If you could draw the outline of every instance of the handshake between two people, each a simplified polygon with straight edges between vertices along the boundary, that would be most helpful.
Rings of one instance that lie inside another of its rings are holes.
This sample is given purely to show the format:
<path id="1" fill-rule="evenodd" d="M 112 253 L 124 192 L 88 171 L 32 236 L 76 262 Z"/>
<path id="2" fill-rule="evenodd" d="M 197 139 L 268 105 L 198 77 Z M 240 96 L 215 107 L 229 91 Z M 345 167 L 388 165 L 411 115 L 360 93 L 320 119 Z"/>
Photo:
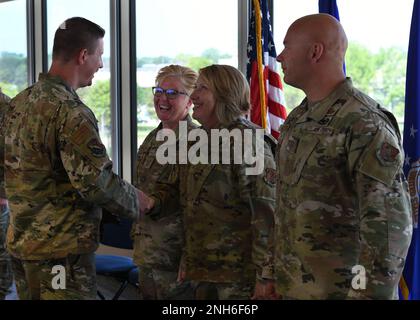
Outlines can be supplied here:
<path id="1" fill-rule="evenodd" d="M 140 213 L 139 211 L 139 216 L 143 215 L 147 213 L 154 207 L 155 203 L 154 199 L 148 196 L 147 194 L 142 191 L 138 189 L 137 190 L 139 203 L 139 207 Z"/>

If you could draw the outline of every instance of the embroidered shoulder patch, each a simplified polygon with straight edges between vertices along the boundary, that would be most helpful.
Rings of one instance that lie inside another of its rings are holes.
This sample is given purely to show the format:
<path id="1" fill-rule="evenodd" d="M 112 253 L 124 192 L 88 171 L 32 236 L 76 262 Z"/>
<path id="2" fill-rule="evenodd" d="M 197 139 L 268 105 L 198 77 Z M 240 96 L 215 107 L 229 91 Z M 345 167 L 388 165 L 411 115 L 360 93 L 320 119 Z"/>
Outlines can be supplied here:
<path id="1" fill-rule="evenodd" d="M 392 163 L 396 161 L 397 157 L 400 153 L 398 149 L 389 143 L 387 142 L 383 142 L 380 149 L 377 154 L 378 157 L 381 162 L 390 163 Z"/>
<path id="2" fill-rule="evenodd" d="M 276 184 L 277 177 L 277 173 L 275 169 L 271 168 L 266 168 L 264 171 L 264 178 L 263 178 L 266 183 L 271 186 L 275 186 Z"/>
<path id="3" fill-rule="evenodd" d="M 106 156 L 106 149 L 104 145 L 96 138 L 92 138 L 88 143 L 87 146 L 91 152 L 94 157 L 96 157 L 100 158 Z"/>
<path id="4" fill-rule="evenodd" d="M 73 132 L 72 140 L 73 140 L 75 144 L 80 145 L 85 141 L 86 141 L 86 137 L 90 136 L 91 130 L 86 124 L 82 124 L 77 130 L 74 134 Z"/>

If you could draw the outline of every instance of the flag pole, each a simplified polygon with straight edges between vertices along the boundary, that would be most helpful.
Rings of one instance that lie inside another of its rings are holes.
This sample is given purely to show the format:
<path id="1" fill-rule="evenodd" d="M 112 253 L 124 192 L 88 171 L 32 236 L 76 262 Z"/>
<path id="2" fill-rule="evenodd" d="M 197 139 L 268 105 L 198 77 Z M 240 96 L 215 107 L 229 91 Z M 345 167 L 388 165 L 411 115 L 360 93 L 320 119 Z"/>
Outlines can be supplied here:
<path id="1" fill-rule="evenodd" d="M 257 52 L 258 72 L 258 76 L 260 92 L 261 119 L 261 124 L 262 128 L 267 129 L 266 113 L 265 90 L 264 77 L 263 70 L 262 45 L 262 32 L 261 25 L 262 27 L 261 16 L 261 10 L 259 0 L 253 0 L 256 26 L 256 42 Z"/>

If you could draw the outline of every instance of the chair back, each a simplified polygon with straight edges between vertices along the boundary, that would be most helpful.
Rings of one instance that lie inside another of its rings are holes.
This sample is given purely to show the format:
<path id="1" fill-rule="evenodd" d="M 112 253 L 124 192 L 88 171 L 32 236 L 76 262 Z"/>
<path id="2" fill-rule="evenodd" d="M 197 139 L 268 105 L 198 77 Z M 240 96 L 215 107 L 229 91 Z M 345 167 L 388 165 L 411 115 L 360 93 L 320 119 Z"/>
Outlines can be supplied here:
<path id="1" fill-rule="evenodd" d="M 130 236 L 132 225 L 132 221 L 129 219 L 120 219 L 118 223 L 104 223 L 102 226 L 101 243 L 105 245 L 114 247 L 122 249 L 133 249 L 133 242 Z"/>

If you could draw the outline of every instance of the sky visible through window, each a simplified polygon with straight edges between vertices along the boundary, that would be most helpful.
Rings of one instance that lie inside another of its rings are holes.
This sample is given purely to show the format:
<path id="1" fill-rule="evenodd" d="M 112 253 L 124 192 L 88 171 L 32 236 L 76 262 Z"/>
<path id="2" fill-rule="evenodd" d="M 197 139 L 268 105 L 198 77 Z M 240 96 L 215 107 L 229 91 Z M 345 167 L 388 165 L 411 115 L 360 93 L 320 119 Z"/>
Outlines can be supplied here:
<path id="1" fill-rule="evenodd" d="M 346 56 L 346 66 L 347 76 L 351 77 L 355 86 L 376 100 L 384 107 L 393 112 L 400 124 L 400 129 L 403 129 L 405 98 L 406 55 L 407 55 L 412 12 L 414 0 L 395 1 L 391 0 L 337 0 L 341 22 L 348 37 L 349 45 Z M 274 5 L 274 39 L 278 55 L 283 49 L 283 40 L 288 28 L 292 22 L 305 15 L 318 13 L 318 1 L 306 0 L 275 0 Z M 304 96 L 302 91 L 284 84 L 286 107 L 289 112 L 300 103 Z"/>
<path id="2" fill-rule="evenodd" d="M 138 56 L 158 56 L 164 53 L 170 56 L 182 50 L 186 53 L 197 54 L 204 44 L 211 44 L 217 41 L 223 41 L 226 30 L 237 29 L 237 19 L 225 19 L 221 22 L 215 18 L 212 23 L 204 28 L 207 32 L 199 32 L 193 37 L 185 38 L 184 34 L 177 32 L 177 25 L 185 26 L 193 30 L 199 27 L 196 22 L 191 24 L 191 20 L 198 20 L 199 16 L 210 17 L 220 17 L 220 12 L 226 5 L 237 7 L 237 0 L 223 0 L 220 5 L 212 5 L 206 0 L 182 0 L 182 6 L 176 1 L 160 1 L 160 5 L 154 4 L 154 1 L 138 1 L 148 14 L 141 15 L 141 20 L 138 24 L 149 31 L 140 31 L 149 39 L 153 39 L 153 45 L 143 49 L 140 42 L 137 46 Z M 395 45 L 407 48 L 413 3 L 413 0 L 337 0 L 342 21 L 350 41 L 356 41 L 366 45 L 374 51 L 378 48 Z M 1 32 L 0 37 L 0 52 L 5 51 L 26 54 L 26 42 L 15 36 L 19 31 L 25 31 L 25 26 L 15 17 L 20 16 L 25 7 L 25 0 L 16 0 L 0 4 L 0 30 L 14 30 L 14 32 Z M 318 12 L 318 0 L 274 0 L 275 16 L 274 35 L 277 52 L 282 49 L 282 42 L 288 26 L 297 18 L 306 14 Z M 47 21 L 50 25 L 48 39 L 52 38 L 55 29 L 65 19 L 80 13 L 82 7 L 86 17 L 92 19 L 99 24 L 109 21 L 109 17 L 101 17 L 108 9 L 108 1 L 102 1 L 107 10 L 101 10 L 96 1 L 76 0 L 70 2 L 62 0 L 60 4 L 61 8 Z M 167 27 L 164 21 L 171 16 L 178 17 L 178 23 Z M 236 48 L 238 44 L 227 42 L 222 44 L 229 51 Z M 109 56 L 109 48 L 105 48 L 104 56 Z M 104 25 L 105 29 L 109 32 L 109 25 Z M 15 6 L 14 1 L 21 4 Z M 178 47 L 175 43 L 182 43 Z M 182 40 L 177 42 L 173 39 Z"/>
<path id="3" fill-rule="evenodd" d="M 404 0 L 400 1 L 390 0 L 337 0 L 341 21 L 348 37 L 349 41 L 354 41 L 367 46 L 370 50 L 375 51 L 382 47 L 396 46 L 407 49 L 413 4 L 414 0 Z M 293 21 L 304 15 L 318 13 L 318 0 L 274 0 L 274 38 L 278 54 L 284 48 L 282 43 L 287 29 Z"/>

